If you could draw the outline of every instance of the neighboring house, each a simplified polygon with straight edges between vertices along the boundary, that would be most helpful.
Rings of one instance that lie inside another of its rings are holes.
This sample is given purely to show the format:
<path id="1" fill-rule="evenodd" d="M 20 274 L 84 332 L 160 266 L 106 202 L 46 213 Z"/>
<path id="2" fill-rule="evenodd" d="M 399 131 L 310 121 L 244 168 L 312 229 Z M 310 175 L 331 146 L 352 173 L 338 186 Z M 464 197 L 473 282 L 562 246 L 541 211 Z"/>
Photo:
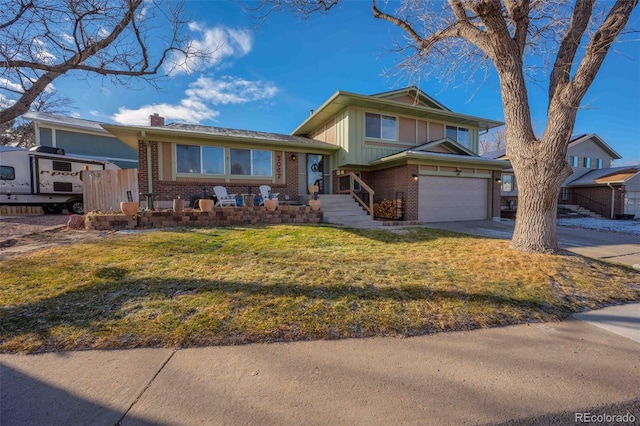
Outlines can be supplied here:
<path id="1" fill-rule="evenodd" d="M 37 112 L 28 112 L 21 117 L 33 121 L 37 145 L 60 148 L 64 150 L 66 154 L 71 154 L 114 163 L 121 168 L 138 168 L 138 151 L 127 145 L 103 129 L 98 122 L 88 120 Z"/>
<path id="2" fill-rule="evenodd" d="M 571 136 L 567 149 L 567 160 L 574 171 L 562 184 L 559 196 L 559 205 L 577 205 L 583 208 L 588 209 L 604 217 L 614 218 L 622 214 L 630 214 L 640 217 L 640 166 L 611 167 L 613 160 L 623 158 L 601 138 L 596 133 Z M 503 210 L 515 210 L 517 206 L 517 198 L 518 194 L 517 183 L 512 169 L 508 168 L 502 174 L 501 194 L 502 198 L 501 205 Z M 505 149 L 486 153 L 485 158 L 509 160 Z"/>
<path id="3" fill-rule="evenodd" d="M 414 87 L 369 96 L 339 91 L 315 111 L 289 135 L 182 124 L 164 124 L 160 116 L 150 116 L 153 126 L 125 126 L 102 124 L 105 129 L 131 147 L 140 150 L 140 193 L 154 192 L 159 200 L 169 200 L 178 196 L 189 199 L 216 185 L 224 185 L 230 193 L 256 193 L 258 185 L 267 184 L 284 199 L 307 195 L 309 185 L 318 185 L 322 194 L 342 193 L 352 185 L 359 188 L 355 174 L 375 192 L 374 201 L 401 198 L 404 202 L 404 219 L 427 221 L 466 220 L 500 218 L 499 178 L 507 162 L 478 157 L 479 133 L 504 124 L 497 121 L 455 113 Z"/>

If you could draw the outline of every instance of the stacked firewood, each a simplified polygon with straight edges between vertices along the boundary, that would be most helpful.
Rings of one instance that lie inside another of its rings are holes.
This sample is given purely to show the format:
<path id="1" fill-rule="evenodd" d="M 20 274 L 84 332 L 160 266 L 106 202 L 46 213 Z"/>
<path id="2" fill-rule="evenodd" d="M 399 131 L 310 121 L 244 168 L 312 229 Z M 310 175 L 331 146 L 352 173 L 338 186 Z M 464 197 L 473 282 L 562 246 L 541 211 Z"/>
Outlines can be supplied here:
<path id="1" fill-rule="evenodd" d="M 402 205 L 403 201 L 401 199 L 395 200 L 391 200 L 385 199 L 379 203 L 375 203 L 373 207 L 374 211 L 374 216 L 379 218 L 390 219 L 400 219 L 402 216 Z"/>

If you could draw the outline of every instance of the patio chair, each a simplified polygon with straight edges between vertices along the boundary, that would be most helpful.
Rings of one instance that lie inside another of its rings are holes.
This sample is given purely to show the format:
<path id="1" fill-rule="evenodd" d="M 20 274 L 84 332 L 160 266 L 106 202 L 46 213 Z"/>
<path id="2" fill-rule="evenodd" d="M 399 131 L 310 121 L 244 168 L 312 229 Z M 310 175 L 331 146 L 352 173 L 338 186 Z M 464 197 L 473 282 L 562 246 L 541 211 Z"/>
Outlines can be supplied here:
<path id="1" fill-rule="evenodd" d="M 278 200 L 279 193 L 272 193 L 271 191 L 271 187 L 268 185 L 262 185 L 258 188 L 260 188 L 260 192 L 262 200 L 260 204 L 260 205 L 264 205 L 264 201 L 268 199 Z"/>
<path id="2" fill-rule="evenodd" d="M 214 191 L 217 201 L 214 207 L 225 206 L 236 206 L 236 194 L 227 194 L 226 188 L 221 186 L 215 186 Z"/>

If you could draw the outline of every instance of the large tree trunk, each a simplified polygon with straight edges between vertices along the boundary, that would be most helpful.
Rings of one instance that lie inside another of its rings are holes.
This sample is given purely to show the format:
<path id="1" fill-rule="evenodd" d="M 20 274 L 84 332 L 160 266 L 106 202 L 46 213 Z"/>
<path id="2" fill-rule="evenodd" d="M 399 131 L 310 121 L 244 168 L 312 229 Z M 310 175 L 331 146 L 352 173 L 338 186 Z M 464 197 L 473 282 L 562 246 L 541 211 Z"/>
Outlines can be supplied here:
<path id="1" fill-rule="evenodd" d="M 518 189 L 518 208 L 514 232 L 510 247 L 524 252 L 541 252 L 552 253 L 558 251 L 558 246 L 556 229 L 558 197 L 561 185 L 570 174 L 570 167 L 565 159 L 566 153 L 566 138 L 561 138 L 556 134 L 551 141 L 546 139 L 535 141 L 515 141 L 511 145 L 513 149 L 509 153 L 510 159 L 515 172 Z"/>
<path id="2" fill-rule="evenodd" d="M 561 185 L 571 172 L 566 156 L 567 145 L 575 118 L 575 109 L 570 108 L 571 112 L 566 113 L 551 109 L 548 116 L 549 120 L 545 135 L 541 140 L 536 139 L 532 126 L 527 91 L 522 70 L 521 58 L 516 54 L 502 54 L 512 59 L 495 65 L 500 78 L 502 99 L 506 125 L 505 129 L 507 154 L 514 170 L 518 187 L 518 210 L 514 232 L 510 247 L 524 252 L 543 252 L 550 253 L 558 251 L 556 225 L 558 196 Z"/>

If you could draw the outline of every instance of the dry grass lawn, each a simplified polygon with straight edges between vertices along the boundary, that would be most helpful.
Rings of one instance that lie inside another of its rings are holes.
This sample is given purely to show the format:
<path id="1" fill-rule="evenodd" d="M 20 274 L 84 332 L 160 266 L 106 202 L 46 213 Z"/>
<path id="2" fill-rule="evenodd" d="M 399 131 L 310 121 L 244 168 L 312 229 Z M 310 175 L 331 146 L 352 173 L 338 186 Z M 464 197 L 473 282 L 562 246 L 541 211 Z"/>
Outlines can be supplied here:
<path id="1" fill-rule="evenodd" d="M 507 241 L 475 237 L 422 228 L 395 230 L 352 230 L 321 226 L 275 226 L 271 227 L 171 230 L 116 236 L 103 241 L 52 248 L 0 262 L 0 351 L 10 352 L 147 347 L 178 347 L 372 336 L 404 336 L 530 322 L 559 320 L 577 311 L 640 299 L 640 273 L 629 268 L 572 255 L 558 256 L 519 253 L 509 250 Z"/>

